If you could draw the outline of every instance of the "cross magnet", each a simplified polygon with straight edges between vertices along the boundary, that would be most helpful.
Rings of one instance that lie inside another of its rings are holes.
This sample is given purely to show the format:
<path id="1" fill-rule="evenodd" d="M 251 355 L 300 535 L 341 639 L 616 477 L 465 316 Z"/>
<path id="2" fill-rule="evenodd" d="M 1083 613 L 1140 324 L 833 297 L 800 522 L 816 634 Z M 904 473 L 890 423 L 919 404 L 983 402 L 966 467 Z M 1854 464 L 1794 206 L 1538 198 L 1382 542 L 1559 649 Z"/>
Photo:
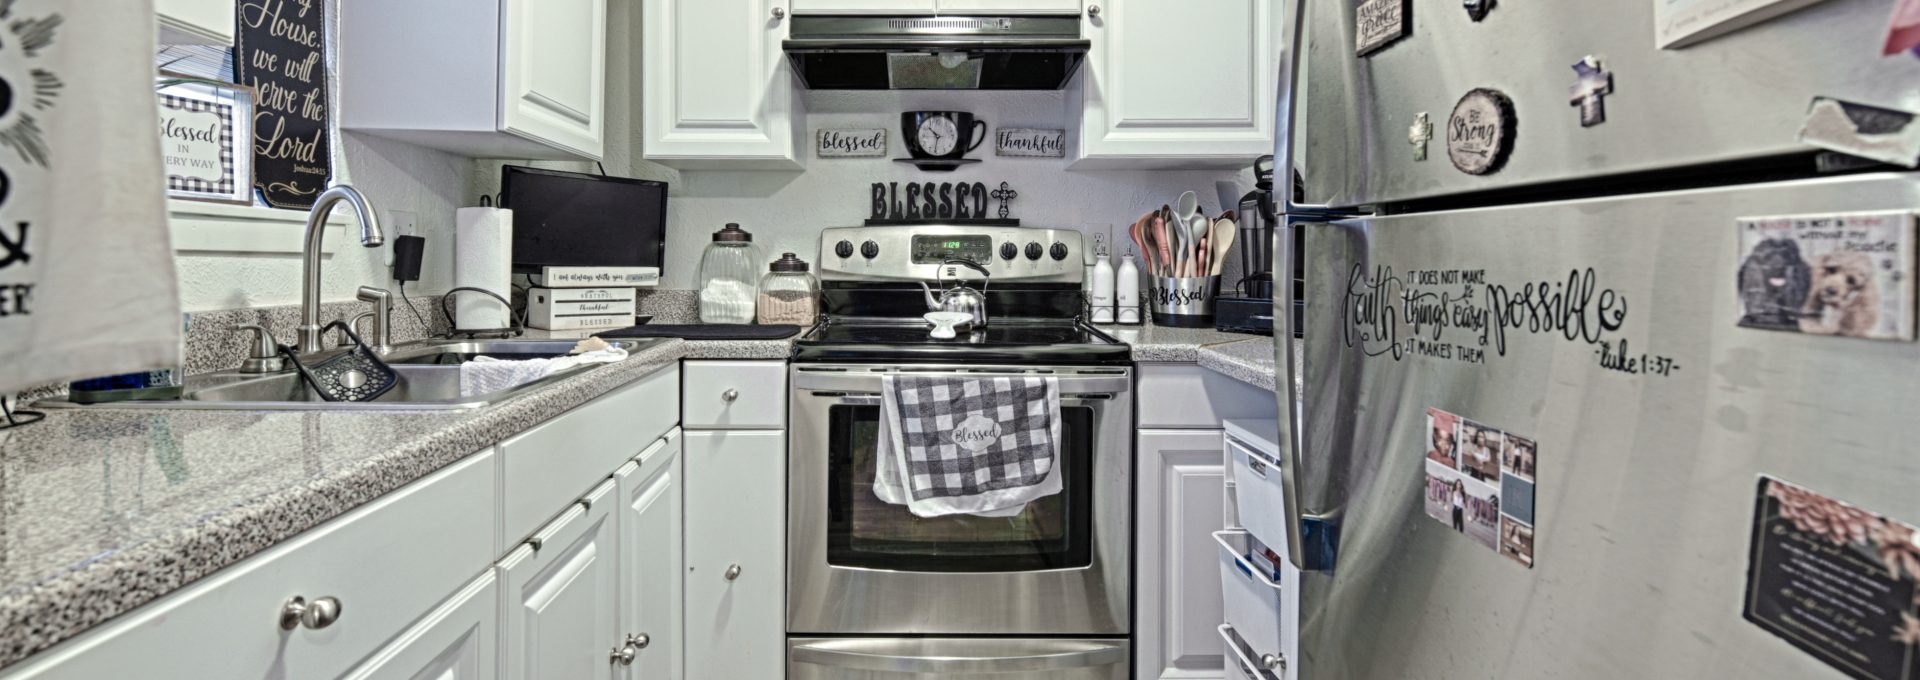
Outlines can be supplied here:
<path id="1" fill-rule="evenodd" d="M 1414 161 L 1419 162 L 1427 161 L 1427 145 L 1433 136 L 1433 129 L 1427 111 L 1417 114 L 1408 132 L 1408 142 L 1415 147 L 1414 154 Z"/>
<path id="2" fill-rule="evenodd" d="M 1571 95 L 1570 105 L 1579 107 L 1582 127 L 1591 127 L 1605 122 L 1604 96 L 1609 95 L 1613 92 L 1612 74 L 1604 69 L 1596 57 L 1589 55 L 1572 66 L 1578 75 L 1577 83 L 1570 88 Z"/>

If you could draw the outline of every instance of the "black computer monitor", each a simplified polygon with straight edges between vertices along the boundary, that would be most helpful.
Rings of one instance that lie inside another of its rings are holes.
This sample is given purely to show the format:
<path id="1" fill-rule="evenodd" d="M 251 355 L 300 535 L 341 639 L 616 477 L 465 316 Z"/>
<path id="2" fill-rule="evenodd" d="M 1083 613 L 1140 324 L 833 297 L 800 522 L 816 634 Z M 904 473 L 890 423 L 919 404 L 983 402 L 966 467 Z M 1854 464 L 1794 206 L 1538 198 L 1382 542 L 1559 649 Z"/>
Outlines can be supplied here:
<path id="1" fill-rule="evenodd" d="M 502 167 L 500 207 L 513 209 L 512 261 L 515 272 L 537 273 L 545 266 L 660 267 L 663 259 L 668 186 L 665 182 L 558 171 L 509 165 Z"/>

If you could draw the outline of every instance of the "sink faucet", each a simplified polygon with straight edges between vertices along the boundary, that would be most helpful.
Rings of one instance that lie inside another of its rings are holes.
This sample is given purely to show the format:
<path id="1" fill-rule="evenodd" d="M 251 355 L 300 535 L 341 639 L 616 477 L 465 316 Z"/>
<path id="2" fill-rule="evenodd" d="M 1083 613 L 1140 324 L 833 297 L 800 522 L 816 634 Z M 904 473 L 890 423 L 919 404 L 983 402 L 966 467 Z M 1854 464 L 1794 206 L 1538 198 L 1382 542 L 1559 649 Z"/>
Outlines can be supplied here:
<path id="1" fill-rule="evenodd" d="M 317 197 L 307 217 L 303 254 L 302 305 L 302 325 L 298 327 L 297 352 L 312 353 L 324 349 L 321 338 L 320 303 L 321 254 L 325 223 L 334 206 L 344 200 L 351 206 L 360 226 L 360 241 L 363 246 L 371 248 L 384 245 L 384 236 L 370 205 L 361 193 L 347 185 L 336 185 L 329 188 Z"/>

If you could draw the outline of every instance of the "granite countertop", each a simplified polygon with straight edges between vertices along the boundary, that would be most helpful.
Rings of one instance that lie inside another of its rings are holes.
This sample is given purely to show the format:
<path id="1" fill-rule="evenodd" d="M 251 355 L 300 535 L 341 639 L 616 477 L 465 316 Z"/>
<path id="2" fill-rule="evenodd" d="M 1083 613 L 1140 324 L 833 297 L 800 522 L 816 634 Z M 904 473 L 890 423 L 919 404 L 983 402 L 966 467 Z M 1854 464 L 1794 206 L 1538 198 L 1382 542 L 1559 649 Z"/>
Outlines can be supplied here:
<path id="1" fill-rule="evenodd" d="M 1268 391 L 1275 391 L 1278 383 L 1277 364 L 1272 337 L 1223 332 L 1208 328 L 1184 328 L 1157 326 L 1150 324 L 1139 326 L 1099 326 L 1102 330 L 1131 345 L 1133 359 L 1138 362 L 1157 363 L 1193 363 Z M 1296 358 L 1300 350 L 1299 343 L 1295 343 Z"/>
<path id="2" fill-rule="evenodd" d="M 665 339 L 640 349 L 622 362 L 603 366 L 484 408 L 440 412 L 206 411 L 143 409 L 47 409 L 44 422 L 0 433 L 0 667 L 6 666 L 250 556 L 517 433 L 689 355 L 695 348 L 683 340 Z M 702 347 L 704 353 L 730 347 Z"/>

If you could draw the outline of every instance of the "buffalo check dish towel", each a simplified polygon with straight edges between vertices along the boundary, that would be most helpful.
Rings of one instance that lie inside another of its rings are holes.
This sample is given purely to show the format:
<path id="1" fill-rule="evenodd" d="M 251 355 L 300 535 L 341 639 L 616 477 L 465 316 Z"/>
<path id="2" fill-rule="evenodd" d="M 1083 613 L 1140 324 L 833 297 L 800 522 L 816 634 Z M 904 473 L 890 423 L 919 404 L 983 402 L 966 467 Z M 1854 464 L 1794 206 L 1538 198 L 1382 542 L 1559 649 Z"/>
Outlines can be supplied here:
<path id="1" fill-rule="evenodd" d="M 960 514 L 1003 517 L 1019 514 L 1029 502 L 1060 492 L 1060 407 L 1056 377 L 947 378 L 943 377 L 885 376 L 883 382 L 875 494 L 885 502 L 906 505 L 915 516 L 930 517 Z"/>

